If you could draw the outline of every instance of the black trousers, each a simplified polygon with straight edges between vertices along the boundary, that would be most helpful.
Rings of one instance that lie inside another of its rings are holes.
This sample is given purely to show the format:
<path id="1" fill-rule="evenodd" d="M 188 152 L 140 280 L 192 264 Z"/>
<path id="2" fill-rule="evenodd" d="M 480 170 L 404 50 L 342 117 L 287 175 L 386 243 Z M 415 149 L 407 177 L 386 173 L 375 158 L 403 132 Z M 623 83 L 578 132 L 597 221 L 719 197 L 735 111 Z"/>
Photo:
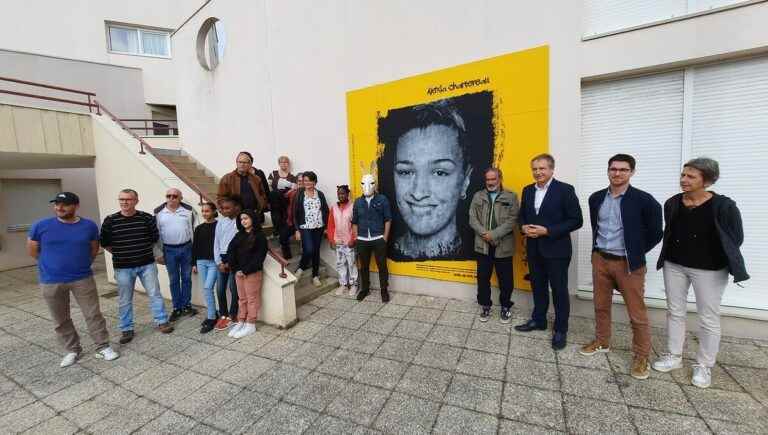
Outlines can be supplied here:
<path id="1" fill-rule="evenodd" d="M 360 268 L 359 272 L 361 285 L 361 291 L 366 292 L 370 291 L 370 261 L 373 253 L 378 269 L 381 291 L 388 290 L 388 274 L 386 254 L 387 244 L 384 239 L 380 239 L 372 241 L 366 241 L 358 239 L 356 243 L 356 249 L 360 262 Z"/>
<path id="2" fill-rule="evenodd" d="M 499 302 L 502 307 L 509 309 L 514 304 L 510 301 L 513 288 L 513 257 L 499 258 L 494 258 L 495 251 L 495 247 L 490 247 L 489 255 L 477 254 L 477 280 L 478 284 L 477 299 L 478 304 L 485 307 L 492 306 L 490 281 L 492 273 L 495 268 L 499 282 L 500 294 Z"/>
<path id="3" fill-rule="evenodd" d="M 552 288 L 552 300 L 555 311 L 555 317 L 554 332 L 567 332 L 570 307 L 568 288 L 568 270 L 571 258 L 563 258 L 548 259 L 538 255 L 531 256 L 529 252 L 528 260 L 531 283 L 533 291 L 534 308 L 530 319 L 540 325 L 546 325 L 549 306 L 549 288 Z"/>

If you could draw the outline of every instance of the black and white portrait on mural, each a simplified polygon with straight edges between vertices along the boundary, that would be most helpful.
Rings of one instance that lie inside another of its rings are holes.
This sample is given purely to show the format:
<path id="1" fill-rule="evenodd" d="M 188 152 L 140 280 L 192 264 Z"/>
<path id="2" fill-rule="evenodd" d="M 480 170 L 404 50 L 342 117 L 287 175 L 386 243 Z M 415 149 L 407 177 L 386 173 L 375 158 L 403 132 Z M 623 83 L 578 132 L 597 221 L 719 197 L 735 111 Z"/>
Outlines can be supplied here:
<path id="1" fill-rule="evenodd" d="M 386 116 L 378 119 L 378 140 L 384 147 L 377 162 L 379 177 L 380 191 L 389 198 L 393 208 L 393 225 L 389 257 L 397 261 L 438 260 L 462 260 L 472 258 L 473 244 L 473 233 L 468 224 L 468 207 L 474 192 L 483 187 L 483 171 L 492 164 L 494 152 L 493 97 L 491 91 L 483 91 L 412 106 L 389 110 Z"/>

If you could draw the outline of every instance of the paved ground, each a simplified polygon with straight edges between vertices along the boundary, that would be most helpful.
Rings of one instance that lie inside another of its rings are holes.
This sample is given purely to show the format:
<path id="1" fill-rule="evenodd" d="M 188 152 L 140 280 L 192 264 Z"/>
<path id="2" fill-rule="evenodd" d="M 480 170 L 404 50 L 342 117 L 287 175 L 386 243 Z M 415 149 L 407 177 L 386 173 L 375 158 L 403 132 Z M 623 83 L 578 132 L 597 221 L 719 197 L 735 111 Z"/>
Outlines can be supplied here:
<path id="1" fill-rule="evenodd" d="M 110 363 L 93 359 L 91 340 L 82 338 L 88 352 L 79 365 L 64 369 L 57 367 L 61 356 L 45 304 L 39 296 L 34 268 L 0 273 L 0 433 L 220 433 L 454 433 L 458 434 L 507 433 L 768 433 L 768 343 L 724 338 L 712 389 L 701 390 L 689 384 L 690 369 L 671 374 L 653 373 L 650 380 L 637 381 L 627 376 L 629 363 L 627 326 L 618 324 L 613 352 L 589 358 L 576 353 L 577 344 L 591 339 L 592 320 L 572 318 L 570 339 L 574 344 L 557 354 L 550 350 L 547 333 L 519 334 L 494 319 L 485 325 L 476 320 L 476 305 L 460 301 L 396 294 L 388 306 L 374 300 L 359 303 L 349 298 L 326 295 L 299 309 L 301 322 L 286 332 L 262 326 L 257 334 L 236 342 L 222 333 L 198 334 L 199 319 L 187 319 L 177 324 L 177 332 L 167 336 L 152 331 L 145 297 L 137 296 L 138 337 L 120 350 L 122 358 Z M 102 266 L 97 266 L 103 308 L 112 331 L 116 331 L 116 288 L 106 282 Z M 662 349 L 662 331 L 654 331 L 654 349 Z M 82 317 L 75 311 L 77 327 L 84 331 Z M 513 322 L 523 320 L 519 312 Z"/>

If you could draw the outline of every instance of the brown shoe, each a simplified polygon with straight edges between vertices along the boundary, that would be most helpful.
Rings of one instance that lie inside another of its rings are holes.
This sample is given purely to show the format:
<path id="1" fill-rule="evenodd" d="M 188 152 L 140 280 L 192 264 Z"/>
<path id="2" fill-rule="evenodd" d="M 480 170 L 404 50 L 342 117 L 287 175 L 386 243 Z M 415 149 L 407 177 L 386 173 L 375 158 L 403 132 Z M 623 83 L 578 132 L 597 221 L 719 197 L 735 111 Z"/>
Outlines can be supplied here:
<path id="1" fill-rule="evenodd" d="M 167 322 L 162 324 L 158 325 L 157 329 L 162 333 L 164 334 L 168 334 L 174 331 L 174 328 Z"/>
<path id="2" fill-rule="evenodd" d="M 636 356 L 633 360 L 630 375 L 637 379 L 643 380 L 648 378 L 650 374 L 650 365 L 647 357 L 638 357 Z"/>
<path id="3" fill-rule="evenodd" d="M 606 353 L 610 351 L 610 347 L 608 345 L 604 345 L 600 343 L 596 340 L 588 344 L 583 346 L 579 351 L 580 355 L 590 356 L 594 355 L 598 353 Z"/>

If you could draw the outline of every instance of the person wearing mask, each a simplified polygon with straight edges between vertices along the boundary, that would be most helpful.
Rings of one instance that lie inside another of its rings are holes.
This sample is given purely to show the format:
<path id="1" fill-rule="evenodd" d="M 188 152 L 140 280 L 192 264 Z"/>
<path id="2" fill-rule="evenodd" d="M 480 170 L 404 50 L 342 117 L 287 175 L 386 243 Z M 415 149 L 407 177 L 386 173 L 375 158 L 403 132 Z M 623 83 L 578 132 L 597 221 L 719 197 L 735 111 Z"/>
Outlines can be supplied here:
<path id="1" fill-rule="evenodd" d="M 477 300 L 481 308 L 479 320 L 485 323 L 490 319 L 492 305 L 490 279 L 495 267 L 499 283 L 500 322 L 504 324 L 511 322 L 511 298 L 513 287 L 513 257 L 515 249 L 514 229 L 516 228 L 519 209 L 517 195 L 513 192 L 505 190 L 502 186 L 502 174 L 499 168 L 490 168 L 485 171 L 485 187 L 474 194 L 469 211 L 469 224 L 475 233 L 474 247 L 477 260 Z"/>
<path id="2" fill-rule="evenodd" d="M 237 317 L 238 307 L 238 294 L 234 274 L 229 266 L 228 253 L 228 248 L 231 241 L 237 233 L 237 217 L 241 210 L 241 206 L 239 196 L 220 198 L 219 205 L 221 215 L 216 224 L 214 239 L 214 261 L 219 272 L 217 279 L 218 283 L 217 295 L 218 301 L 218 312 L 219 318 L 214 327 L 216 331 L 226 330 Z M 231 300 L 229 305 L 227 298 L 227 289 L 229 289 Z"/>
<path id="3" fill-rule="evenodd" d="M 568 288 L 568 271 L 572 254 L 571 232 L 581 228 L 583 221 L 582 213 L 574 187 L 553 178 L 556 160 L 549 154 L 542 154 L 532 158 L 531 167 L 535 182 L 523 188 L 521 205 L 518 220 L 526 242 L 526 257 L 528 262 L 534 305 L 530 320 L 514 327 L 516 331 L 526 332 L 534 330 L 546 330 L 549 304 L 549 288 L 552 287 L 552 300 L 555 310 L 555 319 L 551 344 L 554 350 L 561 350 L 566 346 L 570 307 Z"/>
<path id="4" fill-rule="evenodd" d="M 371 172 L 363 175 L 361 181 L 363 195 L 355 200 L 353 207 L 352 226 L 352 233 L 356 241 L 356 249 L 360 264 L 359 273 L 361 288 L 357 295 L 357 300 L 362 301 L 367 297 L 370 291 L 370 266 L 371 256 L 375 257 L 378 272 L 382 302 L 388 303 L 390 299 L 388 288 L 387 247 L 391 227 L 392 215 L 390 204 L 385 196 L 376 192 L 376 180 L 373 169 Z"/>
<path id="5" fill-rule="evenodd" d="M 213 330 L 217 319 L 216 304 L 214 296 L 214 288 L 219 272 L 214 259 L 215 230 L 218 223 L 216 219 L 217 215 L 216 207 L 213 203 L 207 202 L 201 206 L 203 222 L 195 228 L 194 233 L 192 251 L 192 273 L 199 274 L 202 294 L 207 307 L 206 318 L 201 325 L 200 333 L 204 334 Z"/>
<path id="6" fill-rule="evenodd" d="M 155 208 L 154 212 L 163 248 L 163 262 L 166 267 L 169 278 L 173 309 L 169 319 L 172 323 L 183 315 L 193 316 L 197 314 L 197 310 L 191 306 L 192 242 L 194 230 L 197 219 L 197 213 L 190 204 L 184 203 L 181 191 L 175 188 L 171 188 L 166 191 L 166 202 Z"/>
<path id="7" fill-rule="evenodd" d="M 266 257 L 268 248 L 266 238 L 258 226 L 256 213 L 252 210 L 246 210 L 238 214 L 237 223 L 238 231 L 229 246 L 228 255 L 230 268 L 235 277 L 239 299 L 238 321 L 231 329 L 228 336 L 237 339 L 253 334 L 256 330 L 255 324 L 258 318 L 261 305 L 261 289 L 263 281 L 263 264 Z"/>
<path id="8" fill-rule="evenodd" d="M 81 357 L 82 349 L 79 336 L 72 321 L 70 311 L 70 293 L 75 298 L 86 322 L 90 336 L 96 345 L 95 357 L 108 361 L 116 360 L 120 355 L 111 348 L 105 319 L 100 310 L 99 297 L 91 266 L 94 259 L 99 251 L 99 237 L 98 228 L 95 222 L 77 215 L 79 207 L 79 197 L 71 192 L 60 192 L 51 201 L 55 216 L 37 221 L 31 227 L 27 241 L 28 254 L 38 261 L 40 288 L 52 318 L 58 339 L 67 352 L 60 363 L 60 367 L 67 367 L 73 365 Z"/>
<path id="9" fill-rule="evenodd" d="M 703 157 L 690 160 L 683 167 L 680 180 L 681 193 L 669 198 L 664 205 L 665 228 L 662 249 L 657 264 L 657 269 L 663 269 L 667 306 L 667 353 L 653 363 L 653 368 L 663 373 L 683 367 L 683 352 L 686 335 L 687 298 L 691 285 L 695 296 L 699 324 L 697 337 L 699 346 L 691 380 L 694 386 L 707 389 L 711 384 L 711 370 L 715 364 L 720 342 L 720 305 L 730 274 L 735 284 L 749 279 L 740 247 L 744 239 L 742 221 L 740 211 L 732 199 L 708 190 L 720 177 L 718 161 Z"/>
<path id="10" fill-rule="evenodd" d="M 348 185 L 337 186 L 337 194 L 338 202 L 330 209 L 327 236 L 332 248 L 336 250 L 336 270 L 339 276 L 340 287 L 337 291 L 337 295 L 343 295 L 345 288 L 351 297 L 357 294 L 357 281 L 358 275 L 355 251 L 354 249 L 355 241 L 352 229 L 352 221 L 353 207 L 349 200 L 350 189 Z"/>
<path id="11" fill-rule="evenodd" d="M 128 344 L 134 337 L 133 297 L 136 279 L 140 280 L 148 297 L 154 322 L 160 332 L 167 334 L 173 332 L 174 328 L 169 324 L 159 283 L 156 259 L 162 259 L 160 255 L 155 256 L 154 247 L 160 239 L 154 215 L 135 209 L 139 201 L 138 193 L 132 189 L 123 189 L 118 196 L 120 211 L 106 217 L 103 222 L 100 235 L 101 246 L 112 254 L 112 259 L 119 297 L 119 327 L 122 332 L 119 344 Z"/>
<path id="12" fill-rule="evenodd" d="M 303 189 L 297 192 L 294 207 L 294 222 L 297 229 L 294 237 L 302 243 L 302 254 L 298 269 L 295 274 L 299 279 L 305 269 L 312 268 L 312 281 L 314 286 L 321 287 L 322 283 L 319 277 L 320 255 L 320 250 L 323 233 L 328 221 L 329 209 L 323 192 L 316 190 L 317 176 L 312 170 L 304 173 Z"/>
<path id="13" fill-rule="evenodd" d="M 608 162 L 609 186 L 590 195 L 589 200 L 590 217 L 593 234 L 593 251 L 592 256 L 594 305 L 595 309 L 596 339 L 579 349 L 579 353 L 588 356 L 610 351 L 611 326 L 611 313 L 614 289 L 618 290 L 623 297 L 633 331 L 633 360 L 629 374 L 636 379 L 648 379 L 650 367 L 651 336 L 644 296 L 646 265 L 645 255 L 658 244 L 663 235 L 661 206 L 650 194 L 630 185 L 630 179 L 635 174 L 636 161 L 631 155 L 618 154 L 611 157 Z"/>
<path id="14" fill-rule="evenodd" d="M 292 258 L 289 242 L 293 232 L 287 221 L 288 219 L 287 213 L 289 202 L 287 195 L 290 191 L 296 187 L 297 177 L 290 172 L 290 159 L 286 156 L 280 156 L 278 160 L 279 168 L 271 173 L 269 177 L 269 181 L 271 190 L 270 195 L 270 208 L 272 221 L 281 246 L 282 255 L 286 259 Z"/>
<path id="15" fill-rule="evenodd" d="M 237 169 L 223 176 L 219 184 L 217 201 L 224 197 L 239 196 L 243 209 L 251 209 L 257 212 L 257 216 L 263 216 L 263 211 L 268 207 L 266 180 L 256 174 L 253 165 L 253 157 L 248 151 L 242 151 L 237 156 L 236 163 Z"/>

